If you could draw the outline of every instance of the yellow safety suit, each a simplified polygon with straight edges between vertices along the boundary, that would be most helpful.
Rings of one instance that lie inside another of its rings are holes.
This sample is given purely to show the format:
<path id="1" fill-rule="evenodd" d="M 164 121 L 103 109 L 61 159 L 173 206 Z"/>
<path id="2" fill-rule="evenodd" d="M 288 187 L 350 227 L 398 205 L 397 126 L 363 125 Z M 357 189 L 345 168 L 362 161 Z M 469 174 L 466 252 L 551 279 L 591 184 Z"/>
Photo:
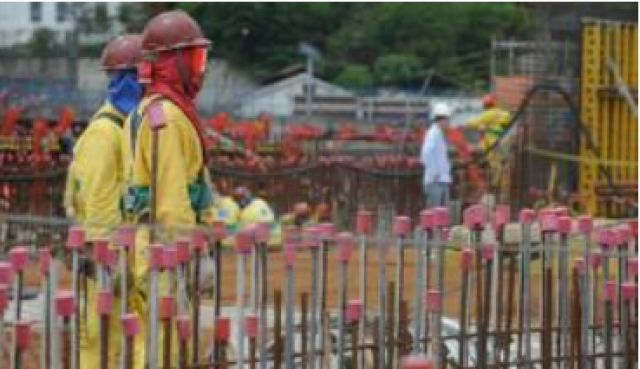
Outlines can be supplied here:
<path id="1" fill-rule="evenodd" d="M 149 205 L 149 188 L 152 176 L 152 131 L 150 126 L 148 109 L 155 108 L 161 111 L 164 127 L 158 131 L 157 174 L 156 222 L 163 228 L 157 236 L 157 240 L 169 243 L 181 234 L 193 228 L 201 214 L 210 210 L 213 204 L 201 204 L 194 198 L 199 198 L 201 193 L 211 191 L 203 169 L 203 150 L 196 130 L 182 110 L 170 100 L 154 96 L 144 98 L 133 113 L 128 118 L 124 127 L 122 144 L 124 163 L 124 175 L 126 191 L 124 208 L 133 213 L 134 223 L 142 222 Z M 142 228 L 137 231 L 135 254 L 133 262 L 133 291 L 140 295 L 146 295 L 148 266 L 146 256 L 146 248 L 149 243 L 149 230 Z M 144 356 L 144 331 L 141 331 L 135 357 Z M 164 274 L 160 281 L 160 295 L 168 293 L 170 282 Z M 158 354 L 162 358 L 162 335 L 160 331 Z M 142 319 L 146 319 L 146 313 L 140 312 Z M 174 342 L 171 347 L 176 348 L 178 343 Z M 136 363 L 135 368 L 143 368 Z"/>
<path id="2" fill-rule="evenodd" d="M 121 134 L 125 116 L 107 102 L 96 112 L 87 128 L 79 138 L 74 148 L 74 157 L 69 167 L 64 202 L 68 215 L 73 216 L 85 229 L 88 241 L 107 236 L 122 222 L 120 203 L 122 192 L 122 167 Z M 95 298 L 97 290 L 95 281 L 87 279 L 87 315 L 84 314 L 84 306 L 81 310 L 80 360 L 83 367 L 99 367 L 99 318 L 95 312 Z M 110 367 L 116 368 L 121 334 L 119 319 L 119 297 L 114 298 L 114 311 L 111 317 L 109 338 L 111 350 Z"/>
<path id="3" fill-rule="evenodd" d="M 276 222 L 275 214 L 267 202 L 260 198 L 253 198 L 251 202 L 240 211 L 238 224 L 240 229 L 243 229 L 249 226 L 261 223 L 269 223 L 271 226 L 271 230 L 268 245 L 271 246 L 275 246 L 279 244 L 281 234 L 279 225 Z"/>
<path id="4" fill-rule="evenodd" d="M 481 147 L 483 151 L 488 150 L 497 140 L 502 134 L 510 121 L 511 117 L 510 112 L 498 107 L 492 107 L 486 109 L 479 115 L 468 122 L 467 126 L 481 132 L 482 136 Z M 492 185 L 497 185 L 500 179 L 502 161 L 505 155 L 501 148 L 497 148 L 487 156 L 487 160 L 490 172 L 489 180 Z"/>

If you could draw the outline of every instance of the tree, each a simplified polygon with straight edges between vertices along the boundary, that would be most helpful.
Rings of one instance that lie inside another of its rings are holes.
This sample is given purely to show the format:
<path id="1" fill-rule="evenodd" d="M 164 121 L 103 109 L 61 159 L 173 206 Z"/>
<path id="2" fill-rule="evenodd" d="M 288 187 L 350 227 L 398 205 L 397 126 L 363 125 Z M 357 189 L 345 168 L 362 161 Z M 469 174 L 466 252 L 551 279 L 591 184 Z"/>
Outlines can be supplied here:
<path id="1" fill-rule="evenodd" d="M 343 86 L 348 88 L 359 89 L 370 88 L 373 84 L 373 77 L 367 66 L 359 64 L 352 64 L 346 66 L 334 80 L 335 83 Z"/>
<path id="2" fill-rule="evenodd" d="M 33 33 L 30 39 L 27 44 L 27 49 L 31 55 L 36 56 L 34 57 L 44 58 L 52 55 L 53 52 L 56 47 L 56 35 L 51 29 L 42 27 L 44 28 L 37 28 Z"/>
<path id="3" fill-rule="evenodd" d="M 413 81 L 420 77 L 422 70 L 421 63 L 418 57 L 414 55 L 402 54 L 389 54 L 378 58 L 375 63 L 374 69 L 377 80 L 385 85 L 394 84 L 405 84 Z"/>

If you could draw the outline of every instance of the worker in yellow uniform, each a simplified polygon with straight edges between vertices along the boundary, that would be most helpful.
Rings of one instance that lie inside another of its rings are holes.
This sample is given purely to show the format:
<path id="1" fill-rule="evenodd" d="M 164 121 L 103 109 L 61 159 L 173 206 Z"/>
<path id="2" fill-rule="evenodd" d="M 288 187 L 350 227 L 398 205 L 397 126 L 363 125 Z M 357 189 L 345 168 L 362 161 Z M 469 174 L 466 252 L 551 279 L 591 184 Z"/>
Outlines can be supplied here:
<path id="1" fill-rule="evenodd" d="M 275 214 L 270 206 L 265 200 L 253 195 L 251 191 L 245 187 L 239 187 L 234 190 L 233 196 L 236 203 L 238 204 L 240 211 L 238 219 L 238 229 L 243 229 L 259 223 L 268 223 L 271 227 L 269 245 L 272 246 L 277 244 L 280 236 L 280 230 L 276 222 Z"/>
<path id="2" fill-rule="evenodd" d="M 206 70 L 208 48 L 211 42 L 204 37 L 198 24 L 188 15 L 181 11 L 169 11 L 158 14 L 147 23 L 142 36 L 143 59 L 139 66 L 139 77 L 145 88 L 144 97 L 138 106 L 127 119 L 123 133 L 124 176 L 126 189 L 124 204 L 127 213 L 134 223 L 139 225 L 136 240 L 132 289 L 144 293 L 148 292 L 146 248 L 153 239 L 167 243 L 174 241 L 178 236 L 193 229 L 202 219 L 203 213 L 213 208 L 213 194 L 205 164 L 204 137 L 198 117 L 195 100 L 203 81 Z M 146 337 L 144 328 L 141 335 L 149 350 L 145 354 L 147 361 L 157 363 L 162 356 L 162 337 L 161 332 L 153 337 Z M 168 294 L 170 282 L 165 274 L 160 281 L 160 296 Z M 178 311 L 185 314 L 185 301 L 178 301 Z M 156 224 L 155 228 L 145 229 L 143 225 L 149 223 Z M 139 355 L 140 345 L 136 344 L 136 359 Z M 145 321 L 148 315 L 144 314 L 140 318 Z M 151 342 L 157 339 L 157 346 Z"/>
<path id="3" fill-rule="evenodd" d="M 467 126 L 478 131 L 481 135 L 481 148 L 483 152 L 491 148 L 501 135 L 505 132 L 511 119 L 510 113 L 498 106 L 494 94 L 487 94 L 482 98 L 484 112 L 468 121 Z M 486 157 L 489 170 L 488 182 L 490 183 L 490 190 L 495 191 L 499 186 L 500 179 L 502 172 L 502 167 L 506 154 L 502 148 L 498 147 Z"/>
<path id="4" fill-rule="evenodd" d="M 108 92 L 106 101 L 94 115 L 75 145 L 73 159 L 69 169 L 65 197 L 65 205 L 68 215 L 76 218 L 76 222 L 84 226 L 89 242 L 101 237 L 108 237 L 114 229 L 122 220 L 120 201 L 122 193 L 122 162 L 121 141 L 122 127 L 127 116 L 137 105 L 142 95 L 142 86 L 137 82 L 136 67 L 140 55 L 141 37 L 137 35 L 124 35 L 111 40 L 106 46 L 101 57 L 101 66 L 109 78 Z M 98 319 L 94 311 L 93 304 L 95 297 L 95 282 L 85 280 L 87 287 L 87 300 L 83 306 L 80 350 L 82 367 L 99 367 L 99 344 Z M 110 346 L 116 349 L 120 336 L 120 325 L 115 316 L 111 321 Z M 89 263 L 84 261 L 82 271 L 90 277 L 94 276 Z M 113 355 L 111 366 L 115 367 L 117 355 Z"/>

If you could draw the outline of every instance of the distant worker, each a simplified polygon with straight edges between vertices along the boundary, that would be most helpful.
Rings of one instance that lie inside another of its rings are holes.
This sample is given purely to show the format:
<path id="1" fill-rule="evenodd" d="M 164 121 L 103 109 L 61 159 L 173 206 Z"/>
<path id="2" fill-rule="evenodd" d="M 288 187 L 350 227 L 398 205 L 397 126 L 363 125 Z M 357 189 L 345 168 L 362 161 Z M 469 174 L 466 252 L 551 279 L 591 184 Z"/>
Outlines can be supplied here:
<path id="1" fill-rule="evenodd" d="M 69 167 L 65 200 L 66 214 L 74 219 L 86 229 L 88 242 L 100 237 L 107 237 L 122 221 L 120 201 L 123 187 L 122 172 L 121 132 L 126 117 L 137 105 L 142 95 L 142 87 L 137 80 L 136 64 L 139 60 L 141 49 L 141 37 L 137 35 L 123 35 L 112 40 L 106 45 L 101 58 L 102 69 L 108 74 L 109 80 L 108 92 L 106 102 L 94 115 L 75 145 L 73 160 Z M 82 367 L 99 367 L 99 344 L 98 319 L 94 313 L 95 282 L 91 281 L 87 285 L 90 307 L 82 307 L 83 313 L 81 323 L 87 327 L 81 329 L 80 358 Z M 116 348 L 121 336 L 120 325 L 112 319 L 109 338 L 111 347 Z M 83 263 L 83 273 L 91 279 L 94 275 L 88 263 Z M 114 366 L 116 355 L 109 359 Z"/>
<path id="2" fill-rule="evenodd" d="M 482 100 L 484 112 L 467 122 L 467 126 L 478 131 L 481 135 L 481 148 L 483 152 L 489 150 L 502 135 L 508 127 L 511 117 L 509 112 L 497 106 L 497 100 L 493 94 L 486 94 Z M 489 175 L 487 179 L 490 182 L 491 190 L 495 190 L 499 185 L 502 169 L 502 164 L 505 155 L 500 148 L 497 148 L 486 157 L 489 168 Z"/>
<path id="3" fill-rule="evenodd" d="M 246 187 L 238 187 L 234 192 L 234 198 L 240 209 L 239 220 L 238 224 L 240 229 L 259 223 L 269 223 L 273 224 L 275 221 L 275 215 L 273 211 L 266 201 L 253 195 Z"/>
<path id="4" fill-rule="evenodd" d="M 451 171 L 451 166 L 448 154 L 448 146 L 446 138 L 447 131 L 450 125 L 451 109 L 447 104 L 439 103 L 434 106 L 432 113 L 433 121 L 430 127 L 426 132 L 420 155 L 420 160 L 424 167 L 424 172 L 423 183 L 428 207 L 443 206 L 447 206 L 449 201 L 449 193 L 452 180 Z"/>

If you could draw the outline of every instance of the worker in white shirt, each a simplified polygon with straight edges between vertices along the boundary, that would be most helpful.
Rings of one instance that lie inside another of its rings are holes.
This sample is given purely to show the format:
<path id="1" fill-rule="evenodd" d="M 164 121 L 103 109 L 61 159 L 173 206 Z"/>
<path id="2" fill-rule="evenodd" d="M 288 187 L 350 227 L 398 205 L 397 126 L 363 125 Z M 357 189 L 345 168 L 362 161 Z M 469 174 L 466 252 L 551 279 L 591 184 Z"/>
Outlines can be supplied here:
<path id="1" fill-rule="evenodd" d="M 449 188 L 452 182 L 450 161 L 448 157 L 446 135 L 450 123 L 451 109 L 447 104 L 439 103 L 433 107 L 433 122 L 425 135 L 424 141 L 421 150 L 420 158 L 424 168 L 424 177 L 423 181 L 428 207 L 443 206 L 447 206 L 449 201 Z"/>

